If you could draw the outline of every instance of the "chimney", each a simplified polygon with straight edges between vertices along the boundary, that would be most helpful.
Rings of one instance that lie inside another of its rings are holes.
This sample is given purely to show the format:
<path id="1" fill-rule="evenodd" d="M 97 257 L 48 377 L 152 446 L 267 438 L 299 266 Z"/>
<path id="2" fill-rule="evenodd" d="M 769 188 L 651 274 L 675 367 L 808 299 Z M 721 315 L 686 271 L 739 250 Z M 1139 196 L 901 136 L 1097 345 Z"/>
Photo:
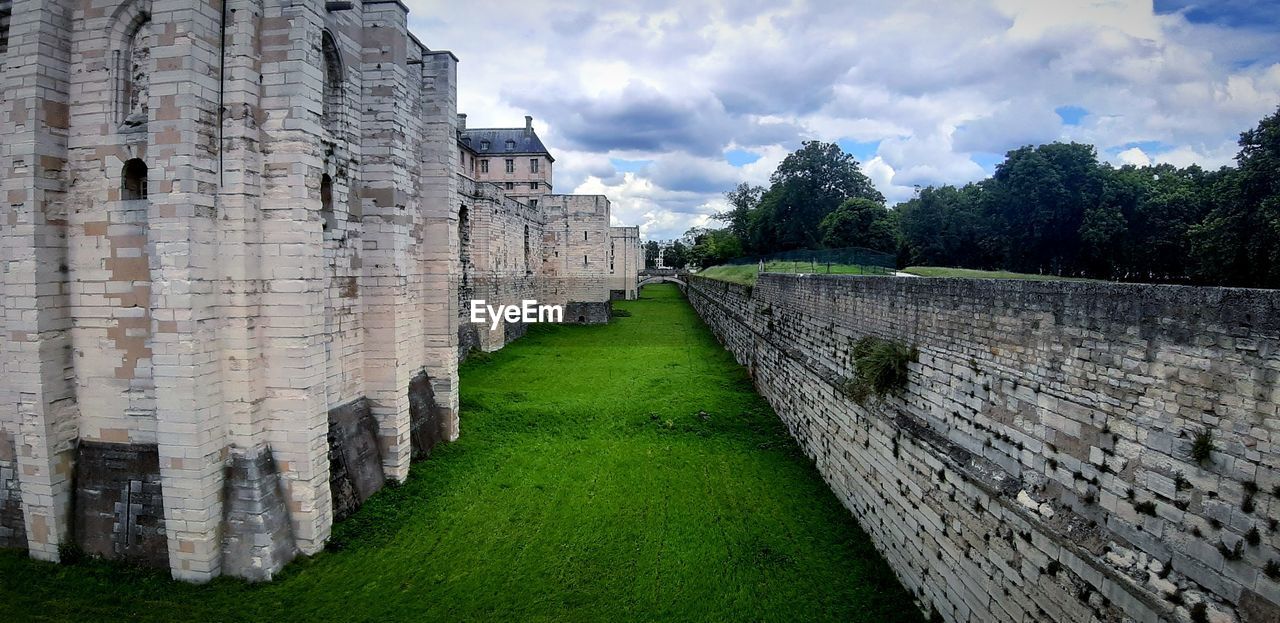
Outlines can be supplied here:
<path id="1" fill-rule="evenodd" d="M 467 114 L 463 113 L 457 113 L 457 125 L 459 131 L 465 131 L 466 129 Z"/>
<path id="2" fill-rule="evenodd" d="M 525 127 L 525 131 L 526 135 L 531 134 L 533 130 L 532 124 L 533 120 L 532 116 L 526 115 L 525 118 L 526 123 Z"/>

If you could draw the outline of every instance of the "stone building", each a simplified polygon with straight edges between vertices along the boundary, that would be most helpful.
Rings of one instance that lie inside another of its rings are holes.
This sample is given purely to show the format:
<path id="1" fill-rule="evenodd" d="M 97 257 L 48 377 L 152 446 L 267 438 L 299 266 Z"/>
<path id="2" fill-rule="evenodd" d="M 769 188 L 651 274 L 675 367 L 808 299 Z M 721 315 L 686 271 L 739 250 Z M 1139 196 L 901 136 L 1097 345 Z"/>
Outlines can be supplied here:
<path id="1" fill-rule="evenodd" d="M 628 291 L 624 271 L 629 267 L 632 299 L 639 269 L 634 259 L 615 262 L 614 255 L 623 252 L 624 244 L 615 240 L 614 230 L 629 230 L 638 252 L 638 228 L 611 228 L 611 204 L 605 196 L 553 194 L 553 157 L 538 136 L 528 116 L 524 128 L 467 128 L 465 114 L 458 114 L 459 189 L 460 193 L 459 243 L 462 266 L 459 293 L 459 355 L 474 347 L 490 352 L 523 335 L 525 329 L 519 322 L 501 322 L 496 326 L 470 322 L 470 302 L 476 300 L 491 305 L 516 305 L 526 300 L 565 307 L 565 323 L 606 323 L 610 313 L 609 303 L 612 290 Z"/>
<path id="2" fill-rule="evenodd" d="M 643 255 L 640 239 L 639 228 L 635 226 L 623 227 L 610 227 L 609 276 L 610 299 L 619 299 L 632 300 L 638 297 L 638 276 L 643 267 Z"/>
<path id="3" fill-rule="evenodd" d="M 0 210 L 0 351 L 0 545 L 26 548 L 35 559 L 57 560 L 60 546 L 77 545 L 93 554 L 170 567 L 175 578 L 202 581 L 221 574 L 267 579 L 294 556 L 321 550 L 334 522 L 388 480 L 404 480 L 412 458 L 457 435 L 458 176 L 455 57 L 420 44 L 407 30 L 405 5 L 383 0 L 353 2 L 229 0 L 225 3 L 135 0 L 19 0 L 0 4 L 0 179 L 6 200 Z"/>
<path id="4" fill-rule="evenodd" d="M 494 183 L 504 190 L 506 194 L 533 207 L 537 207 L 539 198 L 553 192 L 552 184 L 554 159 L 534 131 L 532 116 L 526 116 L 524 128 L 491 128 L 469 129 L 466 125 L 467 114 L 458 114 L 461 165 L 463 172 L 476 181 Z"/>
<path id="5" fill-rule="evenodd" d="M 522 188 L 479 181 L 465 173 L 479 152 L 467 149 L 456 110 L 456 57 L 424 46 L 407 31 L 407 8 L 397 1 L 227 0 L 225 6 L 191 1 L 113 0 L 0 0 L 0 178 L 5 198 L 0 219 L 0 546 L 25 548 L 37 559 L 56 560 L 65 545 L 110 558 L 168 567 L 176 578 L 201 581 L 223 574 L 266 580 L 296 555 L 320 551 L 333 525 L 388 481 L 407 478 L 410 461 L 458 435 L 457 363 L 467 347 L 497 348 L 521 331 L 467 332 L 462 305 L 476 294 L 503 301 L 528 297 L 570 305 L 577 323 L 608 319 L 607 257 L 609 206 L 607 198 L 550 196 L 552 161 L 531 128 L 486 132 L 495 159 L 520 158 Z M 544 211 L 533 196 L 553 198 Z"/>

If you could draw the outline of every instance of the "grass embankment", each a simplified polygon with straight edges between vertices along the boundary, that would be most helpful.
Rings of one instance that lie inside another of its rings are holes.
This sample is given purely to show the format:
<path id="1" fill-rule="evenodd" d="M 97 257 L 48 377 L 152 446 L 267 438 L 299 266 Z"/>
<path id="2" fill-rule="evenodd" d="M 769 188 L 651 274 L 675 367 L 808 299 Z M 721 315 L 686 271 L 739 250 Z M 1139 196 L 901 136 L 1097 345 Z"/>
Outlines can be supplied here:
<path id="1" fill-rule="evenodd" d="M 914 266 L 899 271 L 921 277 L 938 277 L 980 279 L 1005 279 L 1047 281 L 1097 281 L 1092 279 L 1021 273 L 1005 271 L 992 271 L 958 268 Z M 790 273 L 801 273 L 867 275 L 877 275 L 892 274 L 893 270 L 875 266 L 845 265 L 813 265 L 803 262 L 777 262 L 768 264 L 766 271 Z M 758 265 L 753 264 L 715 266 L 699 271 L 698 275 L 730 282 L 754 286 L 758 275 Z"/>
<path id="2" fill-rule="evenodd" d="M 388 621 L 919 621 L 917 609 L 847 512 L 833 496 L 731 356 L 718 345 L 673 285 L 646 286 L 643 300 L 618 303 L 633 314 L 603 326 L 538 326 L 504 350 L 465 364 L 461 373 L 462 438 L 414 467 L 407 483 L 376 494 L 356 515 L 335 527 L 333 550 L 294 563 L 274 582 L 257 586 L 225 578 L 200 587 L 174 582 L 163 572 L 134 570 L 104 563 L 63 566 L 33 562 L 12 551 L 0 553 L 0 611 L 6 621 Z"/>
<path id="3" fill-rule="evenodd" d="M 922 277 L 937 277 L 983 279 L 1004 279 L 1046 281 L 1098 281 L 1093 279 L 1066 277 L 1051 275 L 1020 273 L 1005 271 L 993 271 L 958 268 L 919 266 L 911 266 L 900 271 Z"/>
<path id="4" fill-rule="evenodd" d="M 893 270 L 882 267 L 847 264 L 816 264 L 805 262 L 773 261 L 765 267 L 768 272 L 826 274 L 873 275 L 891 274 Z M 741 265 L 722 265 L 706 268 L 696 274 L 701 276 L 748 285 L 754 285 L 758 275 L 758 264 L 743 264 Z"/>

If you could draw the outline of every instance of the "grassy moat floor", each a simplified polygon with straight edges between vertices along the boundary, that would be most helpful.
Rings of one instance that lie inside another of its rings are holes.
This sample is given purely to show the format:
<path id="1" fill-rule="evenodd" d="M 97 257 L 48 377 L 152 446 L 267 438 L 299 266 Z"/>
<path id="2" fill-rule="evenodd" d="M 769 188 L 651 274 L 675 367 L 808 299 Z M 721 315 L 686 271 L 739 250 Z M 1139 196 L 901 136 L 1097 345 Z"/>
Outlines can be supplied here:
<path id="1" fill-rule="evenodd" d="M 616 305 L 632 313 L 605 326 L 538 326 L 499 353 L 473 359 L 462 367 L 462 438 L 414 467 L 406 484 L 377 493 L 356 515 L 336 526 L 330 550 L 292 563 L 275 582 L 257 585 L 223 578 L 202 587 L 172 582 L 165 573 L 97 562 L 68 566 L 34 562 L 13 551 L 0 552 L 0 621 L 516 621 L 920 621 L 916 608 L 867 538 L 825 485 L 731 356 L 720 347 L 673 285 L 646 286 L 641 300 Z"/>

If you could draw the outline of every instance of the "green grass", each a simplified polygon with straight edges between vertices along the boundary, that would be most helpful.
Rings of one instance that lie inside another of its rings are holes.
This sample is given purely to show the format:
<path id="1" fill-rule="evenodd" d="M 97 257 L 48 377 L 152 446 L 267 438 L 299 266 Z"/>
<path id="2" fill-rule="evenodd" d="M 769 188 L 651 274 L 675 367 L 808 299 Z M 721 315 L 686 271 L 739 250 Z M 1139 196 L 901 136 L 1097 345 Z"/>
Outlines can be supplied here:
<path id="1" fill-rule="evenodd" d="M 868 266 L 852 264 L 818 264 L 800 261 L 770 261 L 765 268 L 769 272 L 832 274 L 869 275 L 882 275 L 893 270 L 878 266 Z M 696 274 L 702 276 L 747 285 L 754 285 L 758 275 L 758 264 L 743 264 L 741 265 L 722 265 L 706 268 Z"/>
<path id="2" fill-rule="evenodd" d="M 1011 272 L 1007 271 L 991 271 L 971 269 L 921 266 L 913 266 L 901 270 L 903 272 L 922 277 L 941 277 L 979 279 L 1004 279 L 1046 281 L 1098 281 L 1091 279 Z"/>
<path id="3" fill-rule="evenodd" d="M 0 611 L 6 621 L 115 620 L 146 621 L 602 621 L 920 621 L 917 609 L 868 540 L 795 445 L 744 373 L 706 330 L 673 285 L 646 286 L 642 300 L 615 303 L 633 313 L 604 326 L 537 326 L 524 338 L 492 356 L 465 364 L 461 372 L 462 438 L 414 467 L 405 485 L 385 489 L 335 529 L 333 550 L 295 562 L 273 583 L 252 585 L 228 578 L 200 586 L 172 582 L 165 573 L 99 562 L 68 566 L 34 562 L 13 551 L 0 553 Z"/>

